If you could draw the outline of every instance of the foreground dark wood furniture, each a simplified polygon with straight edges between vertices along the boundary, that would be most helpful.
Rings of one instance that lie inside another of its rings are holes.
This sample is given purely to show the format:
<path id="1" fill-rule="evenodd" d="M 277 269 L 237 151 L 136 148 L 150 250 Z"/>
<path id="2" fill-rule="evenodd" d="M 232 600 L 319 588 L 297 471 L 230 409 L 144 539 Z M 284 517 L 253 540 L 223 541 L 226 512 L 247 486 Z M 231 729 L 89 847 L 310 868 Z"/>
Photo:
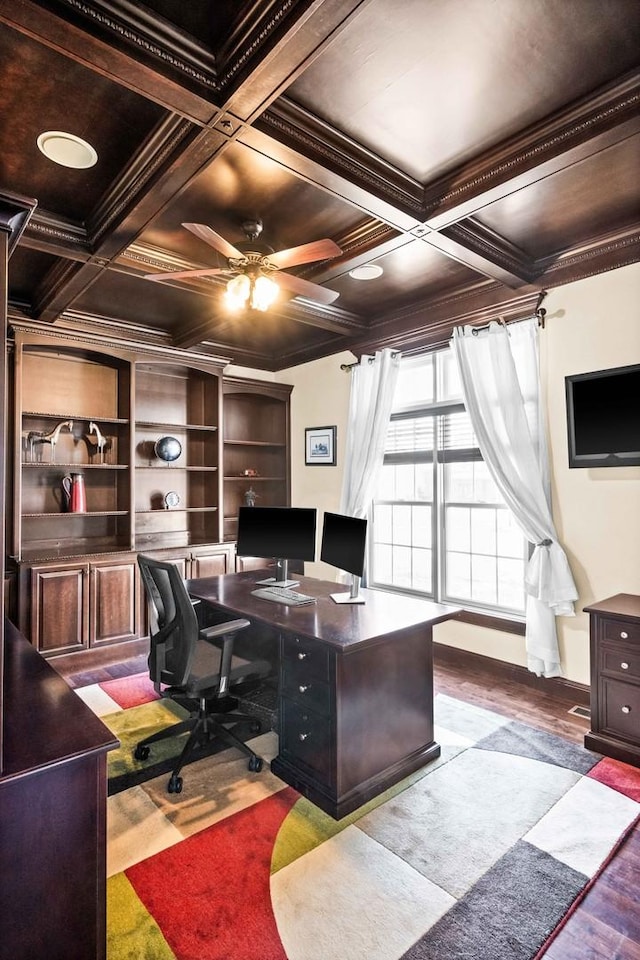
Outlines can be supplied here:
<path id="1" fill-rule="evenodd" d="M 0 780 L 0 817 L 2 836 L 0 847 L 0 907 L 1 927 L 0 954 L 12 960 L 30 960 L 47 957 L 53 960 L 102 960 L 106 955 L 106 752 L 118 746 L 117 739 L 8 620 L 5 625 L 5 715 L 4 764 Z"/>
<path id="2" fill-rule="evenodd" d="M 591 687 L 591 728 L 585 737 L 585 746 L 602 754 L 640 767 L 640 595 L 619 594 L 584 608 L 590 615 Z"/>
<path id="3" fill-rule="evenodd" d="M 254 572 L 188 581 L 189 594 L 224 612 L 239 615 L 279 632 L 279 754 L 272 762 L 272 771 L 338 820 L 441 753 L 433 732 L 433 683 L 432 626 L 455 615 L 458 608 L 364 589 L 366 604 L 354 606 L 337 605 L 329 598 L 337 584 L 300 576 L 299 591 L 317 598 L 317 604 L 290 607 L 252 597 L 259 575 Z"/>

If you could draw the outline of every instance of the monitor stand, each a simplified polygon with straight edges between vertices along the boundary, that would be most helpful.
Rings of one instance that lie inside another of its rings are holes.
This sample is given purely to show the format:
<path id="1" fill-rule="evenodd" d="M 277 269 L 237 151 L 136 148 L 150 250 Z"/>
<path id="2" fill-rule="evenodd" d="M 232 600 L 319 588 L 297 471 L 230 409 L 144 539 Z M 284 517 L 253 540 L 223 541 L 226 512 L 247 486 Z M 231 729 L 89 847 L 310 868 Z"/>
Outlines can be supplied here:
<path id="1" fill-rule="evenodd" d="M 342 604 L 365 604 L 365 597 L 360 592 L 360 577 L 352 574 L 350 593 L 343 592 L 343 593 L 330 594 L 331 598 L 335 603 Z"/>
<path id="2" fill-rule="evenodd" d="M 275 587 L 288 588 L 299 585 L 299 581 L 288 578 L 288 560 L 284 559 L 276 559 L 275 563 L 276 571 L 276 576 L 267 578 L 256 582 L 260 585 L 275 586 Z"/>

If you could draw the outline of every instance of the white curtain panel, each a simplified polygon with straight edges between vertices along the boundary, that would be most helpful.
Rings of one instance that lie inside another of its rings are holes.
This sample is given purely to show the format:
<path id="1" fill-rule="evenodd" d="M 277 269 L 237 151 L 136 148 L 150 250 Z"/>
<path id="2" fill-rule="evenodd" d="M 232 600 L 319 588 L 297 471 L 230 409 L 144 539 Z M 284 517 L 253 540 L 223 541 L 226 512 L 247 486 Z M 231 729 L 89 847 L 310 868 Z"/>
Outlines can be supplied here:
<path id="1" fill-rule="evenodd" d="M 363 355 L 359 364 L 351 369 L 351 387 L 346 442 L 345 462 L 340 509 L 342 514 L 361 518 L 366 516 L 372 500 L 383 462 L 386 438 L 390 419 L 393 397 L 399 370 L 400 354 L 389 349 L 376 352 L 374 356 Z"/>
<path id="2" fill-rule="evenodd" d="M 565 552 L 560 545 L 551 514 L 550 479 L 544 416 L 540 400 L 538 325 L 536 318 L 507 326 L 493 322 L 485 329 L 474 332 L 472 327 L 454 327 L 451 346 L 458 364 L 465 403 L 485 462 L 512 513 L 534 549 L 526 570 L 526 645 L 529 670 L 541 677 L 562 676 L 557 639 L 555 616 L 574 616 L 573 604 L 578 595 Z"/>

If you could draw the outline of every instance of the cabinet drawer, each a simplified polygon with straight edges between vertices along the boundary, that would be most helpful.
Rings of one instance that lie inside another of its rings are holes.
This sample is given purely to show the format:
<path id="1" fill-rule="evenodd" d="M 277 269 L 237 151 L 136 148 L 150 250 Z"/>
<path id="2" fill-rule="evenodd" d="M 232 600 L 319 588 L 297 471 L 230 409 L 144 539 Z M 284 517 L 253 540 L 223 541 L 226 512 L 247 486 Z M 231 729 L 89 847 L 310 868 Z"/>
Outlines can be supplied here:
<path id="1" fill-rule="evenodd" d="M 329 719 L 303 707 L 283 696 L 280 701 L 281 707 L 280 728 L 281 732 L 280 753 L 294 763 L 303 763 L 318 774 L 326 784 L 330 784 L 332 777 L 331 727 Z"/>
<path id="2" fill-rule="evenodd" d="M 603 715 L 604 727 L 604 732 L 621 737 L 635 744 L 640 744 L 640 686 L 606 678 L 601 680 L 604 705 Z"/>
<path id="3" fill-rule="evenodd" d="M 298 701 L 302 707 L 306 705 L 321 714 L 328 714 L 330 710 L 330 693 L 329 686 L 324 680 L 320 679 L 311 672 L 306 660 L 285 659 L 283 663 L 283 695 Z"/>
<path id="4" fill-rule="evenodd" d="M 605 640 L 640 642 L 640 623 L 629 621 L 608 619 L 603 618 L 601 622 L 602 638 Z"/>
<path id="5" fill-rule="evenodd" d="M 283 662 L 293 661 L 305 665 L 305 674 L 306 678 L 313 677 L 328 682 L 329 678 L 329 654 L 326 648 L 314 641 L 301 637 L 284 635 L 282 639 L 282 646 Z"/>
<path id="6" fill-rule="evenodd" d="M 622 679 L 629 679 L 640 680 L 640 647 L 635 648 L 624 642 L 602 641 L 599 650 L 599 671 L 618 676 Z"/>

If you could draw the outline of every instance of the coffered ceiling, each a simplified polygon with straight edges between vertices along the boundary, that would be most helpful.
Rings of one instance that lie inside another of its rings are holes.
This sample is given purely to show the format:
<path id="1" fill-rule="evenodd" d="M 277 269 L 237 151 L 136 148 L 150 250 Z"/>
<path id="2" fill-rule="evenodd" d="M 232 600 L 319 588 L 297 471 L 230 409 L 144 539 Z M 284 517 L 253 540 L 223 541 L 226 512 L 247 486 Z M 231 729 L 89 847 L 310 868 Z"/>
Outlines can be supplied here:
<path id="1" fill-rule="evenodd" d="M 127 0 L 14 0 L 0 4 L 0 192 L 38 201 L 9 262 L 9 316 L 187 349 L 274 371 L 349 348 L 357 354 L 386 344 L 413 351 L 448 339 L 452 324 L 529 316 L 545 290 L 640 258 L 640 2 L 629 0 L 221 0 L 131 2 Z M 246 310 L 231 315 L 222 300 L 228 274 L 150 281 L 144 275 L 227 267 L 226 257 L 181 224 L 203 223 L 235 245 L 243 241 L 242 223 L 253 217 L 265 224 L 261 240 L 277 251 L 329 237 L 342 249 L 338 256 L 285 270 L 340 294 L 330 306 L 283 291 L 268 313 Z M 99 161 L 87 170 L 59 166 L 38 152 L 37 136 L 48 129 L 69 132 L 92 143 Z M 371 262 L 383 268 L 381 277 L 367 282 L 350 277 L 352 268 Z"/>

